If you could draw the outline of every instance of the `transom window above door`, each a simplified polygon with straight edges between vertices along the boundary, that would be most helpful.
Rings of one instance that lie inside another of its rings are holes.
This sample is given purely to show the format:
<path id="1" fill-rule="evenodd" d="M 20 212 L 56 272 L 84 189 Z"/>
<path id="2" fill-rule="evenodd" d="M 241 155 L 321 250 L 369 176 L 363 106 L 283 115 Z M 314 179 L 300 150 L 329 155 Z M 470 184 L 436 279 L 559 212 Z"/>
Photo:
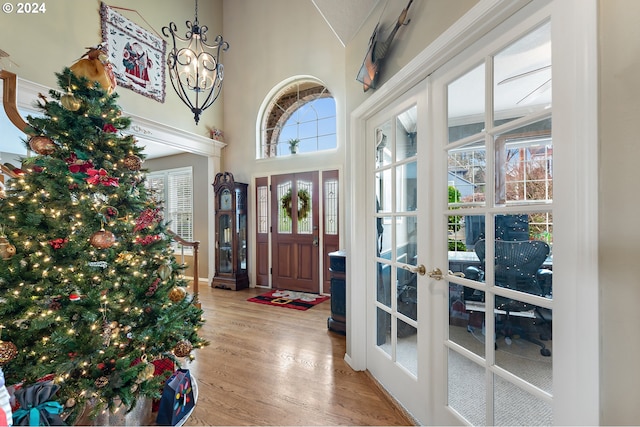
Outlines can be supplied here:
<path id="1" fill-rule="evenodd" d="M 316 80 L 307 78 L 295 80 L 286 84 L 265 102 L 266 107 L 262 114 L 258 155 L 260 159 L 293 155 L 299 153 L 309 153 L 328 150 L 337 148 L 336 127 L 336 113 L 335 100 L 329 91 L 323 84 Z"/>

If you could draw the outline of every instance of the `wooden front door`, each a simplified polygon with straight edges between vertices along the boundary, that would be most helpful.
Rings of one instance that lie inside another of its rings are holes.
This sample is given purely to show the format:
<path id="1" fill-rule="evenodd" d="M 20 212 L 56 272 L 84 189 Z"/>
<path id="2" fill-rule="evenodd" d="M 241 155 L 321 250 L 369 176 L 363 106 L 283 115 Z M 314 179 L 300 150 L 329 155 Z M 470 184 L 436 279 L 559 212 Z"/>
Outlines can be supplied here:
<path id="1" fill-rule="evenodd" d="M 285 289 L 315 293 L 319 293 L 319 265 L 318 182 L 318 174 L 314 172 L 305 172 L 272 176 L 271 189 L 272 253 L 272 288 L 277 289 Z"/>

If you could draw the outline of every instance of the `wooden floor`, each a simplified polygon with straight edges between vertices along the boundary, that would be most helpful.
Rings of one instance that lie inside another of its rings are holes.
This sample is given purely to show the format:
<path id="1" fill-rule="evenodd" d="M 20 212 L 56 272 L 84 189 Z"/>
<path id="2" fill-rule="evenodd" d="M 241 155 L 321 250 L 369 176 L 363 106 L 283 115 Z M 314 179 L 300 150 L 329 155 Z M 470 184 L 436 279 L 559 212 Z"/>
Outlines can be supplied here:
<path id="1" fill-rule="evenodd" d="M 200 298 L 206 321 L 200 335 L 210 341 L 210 345 L 196 351 L 194 361 L 186 365 L 197 379 L 199 394 L 197 406 L 185 425 L 411 425 L 410 420 L 392 404 L 366 373 L 352 370 L 344 361 L 345 336 L 327 330 L 327 319 L 330 315 L 330 300 L 305 311 L 269 306 L 246 301 L 249 297 L 262 293 L 266 289 L 249 289 L 234 291 L 211 288 L 203 283 L 200 288 Z"/>

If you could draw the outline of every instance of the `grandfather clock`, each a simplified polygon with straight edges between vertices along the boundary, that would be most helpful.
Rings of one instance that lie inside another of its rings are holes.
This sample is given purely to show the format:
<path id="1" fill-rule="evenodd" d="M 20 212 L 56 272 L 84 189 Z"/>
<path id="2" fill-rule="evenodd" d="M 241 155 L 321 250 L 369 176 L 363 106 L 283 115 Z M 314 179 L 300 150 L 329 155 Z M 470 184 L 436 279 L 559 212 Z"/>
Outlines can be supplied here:
<path id="1" fill-rule="evenodd" d="M 249 283 L 247 268 L 247 190 L 248 184 L 235 182 L 233 175 L 229 172 L 216 174 L 213 185 L 215 196 L 215 222 L 216 226 L 215 239 L 215 273 L 211 286 L 225 289 L 238 290 L 248 287 Z"/>

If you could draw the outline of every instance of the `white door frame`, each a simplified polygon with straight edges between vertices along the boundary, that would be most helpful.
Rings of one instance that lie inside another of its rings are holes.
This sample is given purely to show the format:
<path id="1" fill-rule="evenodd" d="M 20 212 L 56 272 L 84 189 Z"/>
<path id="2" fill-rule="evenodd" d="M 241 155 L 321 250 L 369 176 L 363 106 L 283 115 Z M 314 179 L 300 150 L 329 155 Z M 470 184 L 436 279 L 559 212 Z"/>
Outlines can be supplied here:
<path id="1" fill-rule="evenodd" d="M 564 267 L 554 272 L 554 282 L 562 285 L 554 286 L 554 352 L 554 423 L 561 425 L 571 424 L 594 425 L 600 422 L 599 370 L 598 259 L 598 221 L 597 168 L 598 164 L 597 91 L 597 0 L 553 0 L 552 6 L 553 80 L 558 83 L 553 88 L 554 116 L 554 141 L 563 141 L 554 145 L 554 163 L 562 166 L 554 178 L 554 241 L 554 258 L 561 259 Z M 367 142 L 365 133 L 367 120 L 526 4 L 528 1 L 482 0 L 355 110 L 351 116 L 351 143 L 347 153 L 347 164 L 351 166 L 346 173 L 345 200 L 349 201 L 345 209 L 346 218 L 366 218 L 370 213 L 366 204 L 367 159 L 361 155 Z M 352 221 L 345 235 L 347 254 L 347 361 L 355 370 L 366 370 L 368 345 L 367 340 L 367 280 L 357 280 L 366 276 L 368 263 L 365 251 L 361 250 L 362 238 L 368 232 L 367 221 Z"/>

